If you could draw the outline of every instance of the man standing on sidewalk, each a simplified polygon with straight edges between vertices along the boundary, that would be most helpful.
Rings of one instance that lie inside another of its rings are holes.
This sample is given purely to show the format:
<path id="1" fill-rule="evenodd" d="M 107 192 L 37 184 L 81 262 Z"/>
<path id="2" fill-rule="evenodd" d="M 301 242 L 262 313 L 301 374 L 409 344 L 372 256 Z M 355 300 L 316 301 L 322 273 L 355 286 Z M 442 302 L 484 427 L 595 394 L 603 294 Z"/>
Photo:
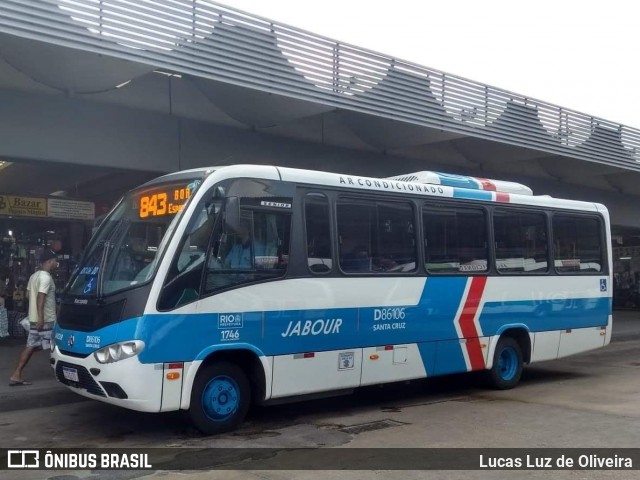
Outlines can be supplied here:
<path id="1" fill-rule="evenodd" d="M 16 369 L 10 379 L 9 386 L 16 386 L 30 385 L 31 383 L 24 380 L 22 376 L 22 372 L 35 350 L 45 350 L 50 348 L 51 336 L 56 317 L 55 285 L 51 274 L 57 267 L 57 255 L 49 249 L 45 249 L 40 256 L 40 270 L 36 271 L 29 279 L 27 286 L 29 298 L 29 313 L 30 327 L 26 347 L 21 354 Z"/>

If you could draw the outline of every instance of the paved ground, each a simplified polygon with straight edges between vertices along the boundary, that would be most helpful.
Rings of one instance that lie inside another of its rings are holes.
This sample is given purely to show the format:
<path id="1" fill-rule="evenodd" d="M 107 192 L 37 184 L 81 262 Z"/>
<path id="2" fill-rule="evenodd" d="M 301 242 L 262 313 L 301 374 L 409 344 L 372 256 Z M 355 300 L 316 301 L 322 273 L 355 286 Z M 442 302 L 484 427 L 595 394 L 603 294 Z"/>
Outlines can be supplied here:
<path id="1" fill-rule="evenodd" d="M 218 437 L 202 437 L 188 425 L 181 414 L 142 414 L 91 401 L 63 404 L 64 396 L 51 401 L 50 395 L 63 388 L 54 384 L 47 386 L 48 366 L 43 355 L 31 371 L 33 380 L 41 378 L 41 383 L 0 398 L 0 447 L 153 447 L 170 446 L 209 447 L 271 447 L 286 448 L 307 446 L 338 447 L 529 447 L 640 447 L 640 315 L 636 312 L 616 313 L 613 343 L 605 349 L 528 368 L 519 387 L 511 391 L 499 392 L 484 389 L 477 376 L 453 376 L 400 385 L 362 389 L 354 396 L 266 408 L 255 411 L 240 431 Z M 347 472 L 282 471 L 232 472 L 30 472 L 10 475 L 19 480 L 50 478 L 69 480 L 76 478 L 198 478 L 263 479 L 320 478 L 426 478 L 424 472 L 402 471 L 372 472 L 353 471 Z M 637 472 L 477 472 L 429 472 L 429 478 L 518 478 L 637 478 Z M 22 397 L 25 408 L 16 408 L 17 397 Z M 2 366 L 6 370 L 4 355 Z"/>

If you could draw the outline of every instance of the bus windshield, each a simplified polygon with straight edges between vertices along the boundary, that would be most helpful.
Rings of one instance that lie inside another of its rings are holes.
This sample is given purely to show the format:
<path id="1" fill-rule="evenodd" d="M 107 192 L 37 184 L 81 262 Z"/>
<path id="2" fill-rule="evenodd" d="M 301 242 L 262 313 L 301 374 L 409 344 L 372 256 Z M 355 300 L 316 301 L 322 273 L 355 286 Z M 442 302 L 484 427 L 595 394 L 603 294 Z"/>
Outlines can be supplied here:
<path id="1" fill-rule="evenodd" d="M 153 277 L 156 265 L 169 238 L 178 221 L 181 212 L 200 183 L 201 179 L 190 179 L 160 184 L 131 191 L 121 201 L 105 220 L 96 233 L 67 288 L 67 293 L 76 296 L 100 297 L 145 283 Z"/>

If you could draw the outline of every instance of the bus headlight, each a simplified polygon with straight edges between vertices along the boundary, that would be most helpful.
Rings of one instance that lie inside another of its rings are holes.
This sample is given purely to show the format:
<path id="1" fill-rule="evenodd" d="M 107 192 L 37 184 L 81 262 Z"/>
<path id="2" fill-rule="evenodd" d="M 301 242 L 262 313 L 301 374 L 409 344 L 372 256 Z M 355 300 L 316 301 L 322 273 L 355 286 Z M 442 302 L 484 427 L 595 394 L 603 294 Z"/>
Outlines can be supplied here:
<path id="1" fill-rule="evenodd" d="M 97 361 L 102 364 L 111 363 L 119 361 L 139 354 L 144 349 L 144 341 L 136 340 L 131 341 L 121 342 L 104 347 L 94 352 L 94 356 Z"/>

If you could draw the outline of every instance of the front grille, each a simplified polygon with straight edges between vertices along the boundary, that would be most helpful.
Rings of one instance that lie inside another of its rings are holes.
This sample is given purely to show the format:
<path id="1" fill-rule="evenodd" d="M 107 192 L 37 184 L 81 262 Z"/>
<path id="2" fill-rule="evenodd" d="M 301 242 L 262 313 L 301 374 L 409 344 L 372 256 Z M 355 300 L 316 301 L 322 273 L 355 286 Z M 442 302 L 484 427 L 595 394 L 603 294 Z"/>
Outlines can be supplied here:
<path id="1" fill-rule="evenodd" d="M 84 367 L 62 361 L 58 361 L 56 367 L 56 376 L 58 381 L 65 385 L 77 388 L 85 389 L 87 392 L 97 396 L 106 397 L 106 395 L 104 391 L 93 378 L 91 374 Z M 78 373 L 79 383 L 65 378 L 63 374 L 63 367 L 67 367 L 76 369 Z"/>
<path id="2" fill-rule="evenodd" d="M 126 298 L 122 300 L 107 304 L 97 303 L 91 303 L 84 305 L 79 305 L 71 303 L 62 303 L 57 321 L 62 328 L 86 332 L 94 331 L 100 328 L 116 323 L 121 320 L 126 301 Z"/>
<path id="3" fill-rule="evenodd" d="M 77 358 L 84 358 L 88 357 L 91 353 L 78 353 L 64 350 L 60 348 L 59 347 L 60 352 L 66 356 L 69 356 Z"/>

